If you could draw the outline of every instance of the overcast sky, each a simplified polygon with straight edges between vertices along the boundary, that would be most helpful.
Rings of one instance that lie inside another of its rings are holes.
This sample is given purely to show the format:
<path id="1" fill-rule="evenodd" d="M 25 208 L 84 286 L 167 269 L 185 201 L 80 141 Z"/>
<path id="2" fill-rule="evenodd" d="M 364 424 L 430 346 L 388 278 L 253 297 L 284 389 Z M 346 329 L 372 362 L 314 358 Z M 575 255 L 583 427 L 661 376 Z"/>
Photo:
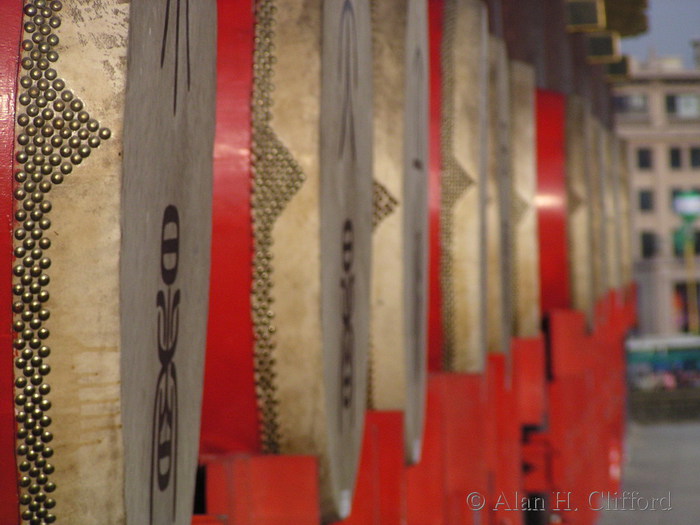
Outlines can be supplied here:
<path id="1" fill-rule="evenodd" d="M 678 55 L 682 56 L 687 67 L 692 67 L 693 63 L 690 40 L 696 38 L 700 39 L 700 0 L 649 0 L 649 31 L 642 36 L 622 39 L 622 52 L 641 60 L 646 58 L 650 50 L 655 50 L 658 55 Z"/>

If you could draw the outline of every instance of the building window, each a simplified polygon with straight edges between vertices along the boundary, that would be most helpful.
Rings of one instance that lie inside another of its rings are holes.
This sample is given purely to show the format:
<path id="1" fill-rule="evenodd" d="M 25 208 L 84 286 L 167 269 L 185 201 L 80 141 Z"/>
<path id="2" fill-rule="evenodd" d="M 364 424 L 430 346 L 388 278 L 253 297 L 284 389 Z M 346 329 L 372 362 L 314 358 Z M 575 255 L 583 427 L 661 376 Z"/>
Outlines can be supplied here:
<path id="1" fill-rule="evenodd" d="M 671 189 L 670 194 L 670 201 L 671 209 L 675 211 L 675 199 L 679 194 L 683 193 L 683 190 L 679 188 L 675 187 Z"/>
<path id="2" fill-rule="evenodd" d="M 644 231 L 640 233 L 641 253 L 642 258 L 650 258 L 655 256 L 657 252 L 657 237 L 655 232 Z"/>
<path id="3" fill-rule="evenodd" d="M 637 148 L 637 165 L 639 169 L 652 169 L 652 150 L 647 147 Z"/>
<path id="4" fill-rule="evenodd" d="M 643 94 L 635 93 L 636 94 L 616 95 L 613 100 L 615 112 L 619 114 L 630 115 L 647 115 L 648 111 L 648 102 L 647 95 Z"/>
<path id="5" fill-rule="evenodd" d="M 682 166 L 682 161 L 681 148 L 677 147 L 671 147 L 669 150 L 669 164 L 670 168 L 675 169 L 680 169 Z"/>
<path id="6" fill-rule="evenodd" d="M 691 147 L 690 150 L 690 166 L 695 169 L 696 169 L 700 168 L 700 147 Z"/>
<path id="7" fill-rule="evenodd" d="M 654 193 L 650 190 L 639 190 L 639 208 L 641 212 L 653 211 L 654 207 Z"/>
<path id="8" fill-rule="evenodd" d="M 666 109 L 668 116 L 678 120 L 692 119 L 696 119 L 700 118 L 700 95 L 687 93 L 685 94 L 672 94 L 666 95 Z"/>

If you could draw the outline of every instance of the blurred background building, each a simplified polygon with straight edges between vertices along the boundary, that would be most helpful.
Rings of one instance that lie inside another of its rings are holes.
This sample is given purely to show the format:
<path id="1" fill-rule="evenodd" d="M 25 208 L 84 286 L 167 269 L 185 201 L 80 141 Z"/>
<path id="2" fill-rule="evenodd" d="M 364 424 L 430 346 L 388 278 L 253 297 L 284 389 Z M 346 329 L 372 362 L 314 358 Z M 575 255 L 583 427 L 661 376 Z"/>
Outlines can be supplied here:
<path id="1" fill-rule="evenodd" d="M 700 40 L 693 41 L 695 61 L 692 68 L 686 67 L 680 56 L 658 56 L 652 51 L 645 61 L 630 60 L 630 80 L 617 85 L 615 92 L 616 123 L 619 134 L 627 140 L 628 161 L 631 171 L 633 247 L 635 260 L 635 277 L 639 286 L 639 329 L 642 334 L 671 333 L 687 330 L 687 311 L 686 290 L 688 274 L 682 251 L 673 240 L 682 222 L 673 209 L 673 198 L 683 191 L 694 190 L 700 191 Z M 696 254 L 700 252 L 700 230 L 694 232 Z M 700 276 L 700 265 L 696 265 L 697 271 Z"/>

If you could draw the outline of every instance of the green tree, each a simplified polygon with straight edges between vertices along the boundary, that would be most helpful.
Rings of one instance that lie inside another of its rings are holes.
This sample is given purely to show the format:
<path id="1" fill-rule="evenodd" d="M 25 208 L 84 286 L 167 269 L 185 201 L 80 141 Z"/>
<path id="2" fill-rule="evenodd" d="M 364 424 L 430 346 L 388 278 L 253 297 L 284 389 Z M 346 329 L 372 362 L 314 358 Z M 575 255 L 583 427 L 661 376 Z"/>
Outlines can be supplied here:
<path id="1" fill-rule="evenodd" d="M 619 32 L 622 37 L 635 36 L 644 33 L 648 30 L 648 21 L 646 11 L 648 7 L 648 0 L 606 0 L 605 5 L 607 24 L 608 29 Z"/>

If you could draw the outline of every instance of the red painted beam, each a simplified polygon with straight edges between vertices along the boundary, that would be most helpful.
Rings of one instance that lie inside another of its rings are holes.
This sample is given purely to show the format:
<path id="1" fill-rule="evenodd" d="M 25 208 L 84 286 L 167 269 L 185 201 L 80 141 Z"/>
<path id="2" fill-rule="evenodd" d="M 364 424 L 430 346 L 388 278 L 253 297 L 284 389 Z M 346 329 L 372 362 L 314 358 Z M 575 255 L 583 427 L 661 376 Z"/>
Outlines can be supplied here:
<path id="1" fill-rule="evenodd" d="M 217 128 L 215 142 L 212 255 L 211 260 L 210 305 L 202 419 L 201 447 L 202 453 L 255 452 L 260 450 L 259 426 L 253 369 L 253 335 L 251 304 L 253 239 L 250 207 L 251 189 L 251 102 L 253 75 L 254 21 L 253 2 L 219 0 Z"/>
<path id="2" fill-rule="evenodd" d="M 15 107 L 22 23 L 22 0 L 3 0 L 0 4 L 0 18 L 3 28 L 0 32 L 0 255 L 0 306 L 0 383 L 0 466 L 0 523 L 5 524 L 19 523 L 18 487 L 15 454 L 15 428 L 13 398 L 13 368 L 11 291 L 12 281 L 12 246 L 13 200 L 12 196 L 15 135 Z"/>
<path id="3" fill-rule="evenodd" d="M 441 156 L 441 92 L 442 86 L 441 53 L 444 11 L 444 0 L 431 0 L 429 4 L 430 78 L 430 139 L 429 152 L 430 156 L 429 183 L 429 280 L 428 370 L 435 372 L 442 370 L 442 347 L 443 343 L 442 320 L 442 300 L 440 282 L 441 252 L 440 245 L 440 214 L 442 161 Z"/>
<path id="4" fill-rule="evenodd" d="M 540 253 L 541 307 L 543 315 L 557 308 L 571 308 L 568 253 L 567 224 L 567 204 L 565 158 L 565 96 L 557 92 L 538 89 L 536 93 L 537 145 L 537 167 L 538 177 L 536 201 L 538 217 L 538 226 Z"/>

